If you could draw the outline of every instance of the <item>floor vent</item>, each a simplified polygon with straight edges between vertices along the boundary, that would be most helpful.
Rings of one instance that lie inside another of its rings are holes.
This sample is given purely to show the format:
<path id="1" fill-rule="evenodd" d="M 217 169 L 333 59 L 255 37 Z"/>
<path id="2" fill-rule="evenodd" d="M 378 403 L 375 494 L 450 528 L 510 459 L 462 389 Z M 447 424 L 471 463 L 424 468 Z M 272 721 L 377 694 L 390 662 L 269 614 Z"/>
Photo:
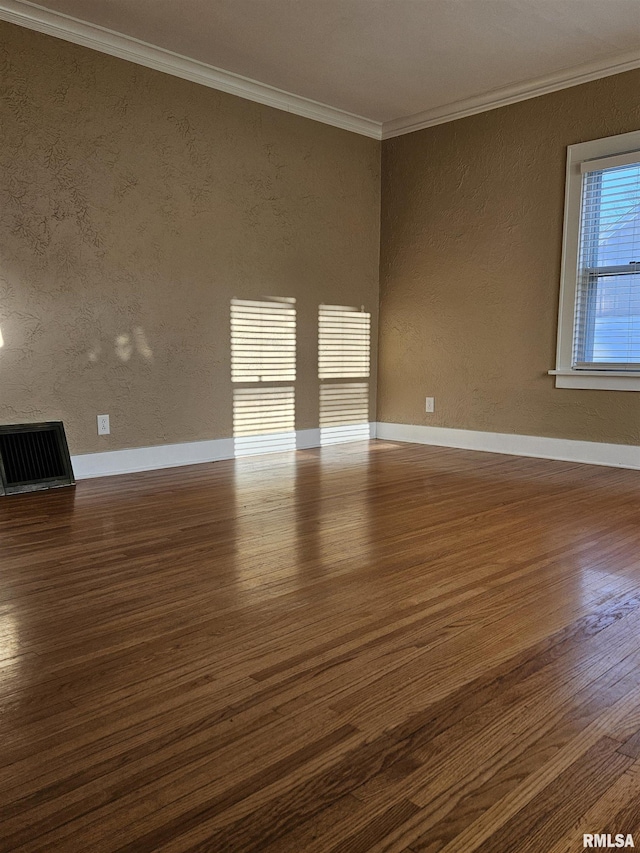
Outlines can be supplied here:
<path id="1" fill-rule="evenodd" d="M 75 483 L 64 428 L 62 422 L 10 425 L 0 425 L 0 494 L 13 494 L 70 485 Z"/>

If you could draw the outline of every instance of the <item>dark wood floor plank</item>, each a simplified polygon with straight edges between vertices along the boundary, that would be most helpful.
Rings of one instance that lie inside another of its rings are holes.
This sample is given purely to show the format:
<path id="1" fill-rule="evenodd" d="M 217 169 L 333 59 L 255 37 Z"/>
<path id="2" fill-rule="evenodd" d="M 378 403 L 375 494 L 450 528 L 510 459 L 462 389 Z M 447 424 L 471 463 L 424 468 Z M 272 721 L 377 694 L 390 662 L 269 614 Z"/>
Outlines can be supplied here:
<path id="1" fill-rule="evenodd" d="M 408 800 L 402 800 L 387 809 L 381 814 L 373 818 L 367 826 L 355 833 L 348 835 L 336 845 L 330 848 L 330 853 L 369 853 L 375 846 L 380 844 L 392 832 L 411 818 L 419 809 L 415 804 Z"/>
<path id="2" fill-rule="evenodd" d="M 345 794 L 324 806 L 311 818 L 302 822 L 295 828 L 276 840 L 263 847 L 265 853 L 317 853 L 322 853 L 355 831 L 364 828 L 373 817 L 366 805 L 349 794 Z M 174 849 L 182 853 L 185 847 L 179 847 Z M 174 853 L 173 849 L 167 853 Z"/>
<path id="3" fill-rule="evenodd" d="M 371 779 L 366 799 L 374 805 L 379 802 L 393 802 L 405 794 L 422 807 L 409 838 L 411 845 L 417 849 L 440 849 L 434 845 L 434 838 L 441 838 L 440 847 L 472 821 L 474 808 L 481 814 L 487 807 L 526 780 L 531 773 L 553 758 L 560 748 L 579 734 L 606 709 L 602 693 L 612 693 L 606 679 L 574 694 L 570 689 L 566 690 L 564 703 L 560 705 L 562 690 L 552 700 L 542 699 L 533 713 L 530 703 L 536 693 L 509 708 L 487 708 L 488 715 L 476 714 L 461 725 L 445 732 L 425 747 L 418 746 L 410 753 L 422 763 L 399 781 L 391 784 L 387 774 L 386 785 Z M 636 656 L 627 666 L 627 678 L 620 681 L 619 695 L 623 698 L 630 696 L 635 686 L 634 671 L 639 664 Z M 468 764 L 468 755 L 473 755 L 473 767 Z M 611 676 L 614 681 L 621 676 L 619 672 Z M 543 696 L 549 691 L 542 689 L 539 694 Z M 353 793 L 360 798 L 360 790 Z"/>
<path id="4" fill-rule="evenodd" d="M 123 812 L 135 817 L 136 831 L 143 831 L 145 819 L 165 806 L 167 811 L 198 813 L 201 809 L 197 802 L 208 800 L 211 790 L 226 788 L 224 796 L 214 797 L 213 813 L 217 815 L 244 799 L 274 779 L 278 780 L 292 773 L 299 764 L 349 739 L 354 732 L 353 727 L 336 725 L 335 721 L 321 727 L 316 726 L 314 739 L 309 738 L 307 720 L 296 720 L 297 726 L 285 726 L 278 720 L 235 740 L 220 740 L 211 732 L 209 748 L 205 749 L 200 739 L 189 748 L 190 739 L 186 738 L 183 749 L 175 755 L 175 747 L 170 745 L 157 755 L 152 753 L 136 761 L 125 755 L 125 774 L 118 771 L 119 762 L 105 762 L 105 774 L 99 772 L 81 780 L 70 778 L 51 792 L 53 809 L 33 797 L 25 804 L 20 801 L 14 805 L 16 811 L 25 805 L 18 818 L 6 821 L 6 830 L 18 824 L 16 831 L 0 840 L 0 850 L 11 850 L 26 842 L 28 835 L 42 836 L 49 844 L 67 836 L 72 828 L 73 838 L 86 844 L 88 849 L 107 831 L 115 832 L 124 827 Z M 263 749 L 265 740 L 270 743 L 270 750 Z"/>
<path id="5" fill-rule="evenodd" d="M 477 775 L 477 782 L 469 790 L 443 818 L 429 827 L 412 845 L 414 851 L 439 851 L 482 816 L 485 812 L 522 786 L 527 785 L 527 780 L 550 763 L 572 740 L 577 741 L 588 726 L 600 717 L 604 710 L 630 694 L 636 685 L 637 660 L 624 660 L 626 672 L 620 679 L 621 667 L 615 667 L 605 674 L 594 691 L 591 686 L 576 695 L 575 704 L 555 725 L 542 731 L 541 735 L 494 772 Z"/>
<path id="6" fill-rule="evenodd" d="M 635 835 L 640 828 L 640 762 L 636 761 L 608 788 L 600 799 L 583 813 L 562 836 L 558 838 L 550 845 L 548 853 L 569 853 L 583 847 L 583 834 L 588 833 L 598 833 L 615 835 L 621 832 L 625 837 L 629 834 Z"/>
<path id="7" fill-rule="evenodd" d="M 150 853 L 164 836 L 185 836 L 183 849 L 196 850 L 211 848 L 222 851 L 266 846 L 277 841 L 306 821 L 313 820 L 320 811 L 340 799 L 394 758 L 401 748 L 394 739 L 382 735 L 370 743 L 362 736 L 345 742 L 345 749 L 335 752 L 333 760 L 315 767 L 314 771 L 297 779 L 291 775 L 293 784 L 269 794 L 268 779 L 263 780 L 262 789 L 248 798 L 237 808 L 228 810 L 223 821 L 219 821 L 215 803 L 197 811 L 186 812 L 181 808 L 168 809 L 156 819 L 168 819 L 164 826 L 143 836 L 139 836 L 119 853 Z"/>
<path id="8" fill-rule="evenodd" d="M 640 688 L 636 685 L 633 689 L 604 709 L 596 719 L 559 749 L 541 766 L 527 777 L 515 788 L 509 791 L 500 799 L 496 801 L 474 821 L 466 826 L 459 834 L 442 849 L 446 853 L 463 853 L 486 849 L 490 837 L 518 813 L 525 814 L 529 804 L 570 767 L 577 762 L 604 737 L 620 743 L 611 733 L 628 728 L 630 718 L 634 718 L 634 726 L 637 721 L 640 702 Z"/>
<path id="9" fill-rule="evenodd" d="M 616 752 L 617 742 L 606 737 L 592 747 L 581 759 L 566 770 L 523 810 L 523 814 L 517 814 L 488 839 L 488 846 L 496 853 L 513 853 L 517 851 L 543 849 L 550 839 L 557 838 L 575 818 L 576 813 L 585 811 L 631 766 L 632 760 Z"/>
<path id="10" fill-rule="evenodd" d="M 640 758 L 640 730 L 638 730 L 621 745 L 618 750 L 620 753 L 633 758 Z"/>

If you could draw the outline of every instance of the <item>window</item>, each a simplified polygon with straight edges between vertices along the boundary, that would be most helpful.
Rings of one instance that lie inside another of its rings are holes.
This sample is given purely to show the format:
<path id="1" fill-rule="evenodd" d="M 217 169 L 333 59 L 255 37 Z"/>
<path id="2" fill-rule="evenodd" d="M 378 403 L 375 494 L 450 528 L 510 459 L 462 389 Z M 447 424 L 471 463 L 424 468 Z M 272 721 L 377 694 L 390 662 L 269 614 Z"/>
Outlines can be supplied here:
<path id="1" fill-rule="evenodd" d="M 568 150 L 563 255 L 557 354 L 556 387 L 622 390 L 640 390 L 640 131 L 616 137 L 570 146 Z"/>

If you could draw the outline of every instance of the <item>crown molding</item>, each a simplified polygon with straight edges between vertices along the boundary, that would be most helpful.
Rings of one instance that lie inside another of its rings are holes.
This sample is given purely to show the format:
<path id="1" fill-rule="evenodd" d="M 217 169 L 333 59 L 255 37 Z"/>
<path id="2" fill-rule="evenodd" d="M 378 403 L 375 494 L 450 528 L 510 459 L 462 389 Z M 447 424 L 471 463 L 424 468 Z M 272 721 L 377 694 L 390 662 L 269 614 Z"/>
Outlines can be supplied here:
<path id="1" fill-rule="evenodd" d="M 67 15 L 49 10 L 25 0 L 0 0 L 0 19 L 116 57 L 166 73 L 224 92 L 326 124 L 376 139 L 382 139 L 382 124 L 378 122 L 273 87 L 184 56 L 94 24 L 87 23 Z"/>
<path id="2" fill-rule="evenodd" d="M 505 87 L 418 113 L 381 123 L 247 78 L 116 32 L 37 5 L 26 0 L 0 0 L 0 19 L 113 56 L 268 106 L 375 139 L 388 139 L 504 106 L 605 77 L 640 68 L 640 51 L 634 51 L 561 71 L 535 79 Z"/>
<path id="3" fill-rule="evenodd" d="M 640 68 L 640 51 L 634 51 L 560 71 L 546 76 L 501 88 L 466 99 L 451 103 L 426 111 L 384 122 L 382 128 L 382 139 L 384 140 L 494 109 L 605 77 Z"/>

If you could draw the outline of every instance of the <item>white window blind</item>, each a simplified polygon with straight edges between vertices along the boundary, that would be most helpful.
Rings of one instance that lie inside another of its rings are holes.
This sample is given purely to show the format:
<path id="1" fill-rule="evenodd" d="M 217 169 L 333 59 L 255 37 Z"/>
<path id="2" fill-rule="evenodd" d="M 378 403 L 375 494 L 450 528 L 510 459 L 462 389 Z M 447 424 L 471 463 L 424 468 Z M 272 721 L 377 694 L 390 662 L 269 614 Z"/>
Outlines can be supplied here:
<path id="1" fill-rule="evenodd" d="M 626 154 L 582 163 L 582 190 L 572 368 L 579 369 L 640 370 L 640 151 L 632 155 Z"/>
<path id="2" fill-rule="evenodd" d="M 231 361 L 233 382 L 286 382 L 296 380 L 296 310 L 293 300 L 251 300 L 231 299 Z"/>
<path id="3" fill-rule="evenodd" d="M 368 377 L 370 372 L 370 325 L 371 317 L 369 313 L 345 306 L 321 305 L 319 311 L 319 379 Z"/>

